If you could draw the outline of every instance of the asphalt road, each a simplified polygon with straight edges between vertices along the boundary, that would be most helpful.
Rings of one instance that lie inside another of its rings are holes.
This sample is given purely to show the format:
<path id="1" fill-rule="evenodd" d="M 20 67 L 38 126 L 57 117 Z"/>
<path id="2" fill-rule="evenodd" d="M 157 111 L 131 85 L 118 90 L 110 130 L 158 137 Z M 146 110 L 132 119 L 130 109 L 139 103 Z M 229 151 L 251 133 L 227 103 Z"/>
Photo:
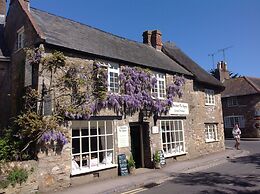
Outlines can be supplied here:
<path id="1" fill-rule="evenodd" d="M 245 156 L 231 159 L 230 158 L 228 162 L 202 171 L 190 173 L 183 173 L 174 175 L 171 179 L 159 185 L 149 185 L 151 186 L 131 193 L 148 194 L 214 194 L 232 193 L 237 194 L 260 194 L 260 141 L 241 141 L 241 148 L 250 152 L 249 156 Z M 226 147 L 233 147 L 234 141 L 230 140 L 226 140 Z"/>

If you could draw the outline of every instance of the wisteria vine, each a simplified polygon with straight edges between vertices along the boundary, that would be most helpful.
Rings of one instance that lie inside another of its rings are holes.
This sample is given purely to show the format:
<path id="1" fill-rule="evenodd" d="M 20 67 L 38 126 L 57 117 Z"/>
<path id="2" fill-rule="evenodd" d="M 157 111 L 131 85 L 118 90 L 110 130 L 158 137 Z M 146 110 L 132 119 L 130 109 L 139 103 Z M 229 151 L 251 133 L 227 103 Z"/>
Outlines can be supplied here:
<path id="1" fill-rule="evenodd" d="M 43 53 L 42 49 L 36 49 L 28 53 L 29 62 L 33 65 L 41 63 L 43 64 L 43 70 L 51 72 L 55 72 L 55 78 L 51 79 L 53 83 L 50 83 L 49 93 L 55 91 L 58 93 L 53 100 L 55 101 L 55 107 L 53 115 L 57 115 L 70 120 L 87 120 L 93 115 L 97 115 L 103 108 L 108 108 L 120 115 L 132 115 L 141 111 L 149 111 L 150 115 L 155 114 L 155 115 L 167 113 L 172 105 L 175 97 L 182 97 L 182 88 L 185 83 L 185 80 L 183 76 L 173 76 L 173 81 L 169 83 L 166 89 L 166 99 L 159 99 L 153 96 L 152 90 L 157 83 L 157 79 L 150 70 L 138 67 L 123 66 L 120 70 L 119 81 L 119 93 L 114 93 L 108 92 L 108 67 L 103 63 L 96 61 L 91 65 L 82 63 L 69 63 L 61 52 L 55 52 L 51 55 L 43 57 Z M 64 145 L 68 142 L 64 134 L 54 128 L 50 128 L 42 133 L 41 141 L 48 143 L 53 141 L 58 142 Z"/>

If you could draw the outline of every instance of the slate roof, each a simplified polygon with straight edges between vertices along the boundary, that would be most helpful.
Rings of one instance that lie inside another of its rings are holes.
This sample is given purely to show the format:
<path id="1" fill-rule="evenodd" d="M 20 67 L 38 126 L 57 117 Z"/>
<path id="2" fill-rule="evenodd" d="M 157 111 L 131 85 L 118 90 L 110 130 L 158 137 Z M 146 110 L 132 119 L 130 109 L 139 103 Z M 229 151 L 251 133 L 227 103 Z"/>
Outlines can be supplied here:
<path id="1" fill-rule="evenodd" d="M 43 33 L 43 38 L 46 43 L 87 53 L 123 61 L 145 66 L 188 75 L 192 75 L 192 74 L 160 51 L 155 50 L 153 47 L 137 42 L 125 39 L 86 25 L 61 17 L 33 8 L 32 7 L 30 12 L 34 21 L 38 26 Z"/>
<path id="2" fill-rule="evenodd" d="M 162 51 L 178 63 L 195 75 L 195 79 L 200 82 L 211 85 L 216 86 L 222 89 L 224 89 L 223 84 L 218 80 L 202 68 L 195 62 L 189 57 L 180 49 L 173 43 L 165 42 L 167 43 L 164 43 Z"/>
<path id="3" fill-rule="evenodd" d="M 260 94 L 260 78 L 244 77 L 240 77 L 238 78 L 226 79 L 224 82 L 225 89 L 222 93 L 222 96 L 223 98 L 227 97 L 238 96 L 256 94 Z"/>

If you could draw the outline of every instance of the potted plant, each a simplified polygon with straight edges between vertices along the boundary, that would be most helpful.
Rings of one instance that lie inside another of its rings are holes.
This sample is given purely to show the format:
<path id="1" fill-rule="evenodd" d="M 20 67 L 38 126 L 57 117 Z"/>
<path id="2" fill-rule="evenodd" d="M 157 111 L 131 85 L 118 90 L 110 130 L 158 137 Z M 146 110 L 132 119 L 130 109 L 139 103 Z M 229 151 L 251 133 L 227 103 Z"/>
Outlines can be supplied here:
<path id="1" fill-rule="evenodd" d="M 132 174 L 134 174 L 135 170 L 135 162 L 133 158 L 132 154 L 131 154 L 129 159 L 127 160 L 128 164 L 129 173 Z"/>
<path id="2" fill-rule="evenodd" d="M 156 169 L 160 169 L 161 168 L 160 159 L 160 151 L 156 151 L 154 155 L 154 165 Z"/>

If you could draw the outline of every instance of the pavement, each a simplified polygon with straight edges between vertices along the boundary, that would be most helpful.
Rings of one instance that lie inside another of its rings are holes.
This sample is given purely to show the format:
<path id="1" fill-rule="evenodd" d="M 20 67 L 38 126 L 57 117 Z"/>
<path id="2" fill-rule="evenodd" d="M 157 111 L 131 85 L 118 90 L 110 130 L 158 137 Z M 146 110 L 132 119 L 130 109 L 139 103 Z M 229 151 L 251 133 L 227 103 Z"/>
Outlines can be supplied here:
<path id="1" fill-rule="evenodd" d="M 111 179 L 94 182 L 87 184 L 82 185 L 78 185 L 56 193 L 57 194 L 69 194 L 73 193 L 82 194 L 97 194 L 101 193 L 103 194 L 116 193 L 120 193 L 131 190 L 141 187 L 148 187 L 154 185 L 158 185 L 172 178 L 173 175 L 180 173 L 190 173 L 208 169 L 208 168 L 228 162 L 229 159 L 233 159 L 238 157 L 245 156 L 249 154 L 249 152 L 245 150 L 236 150 L 233 148 L 227 147 L 224 151 L 219 152 L 202 156 L 198 158 L 190 160 L 173 162 L 160 169 L 136 169 L 135 174 L 133 175 L 118 177 Z"/>

